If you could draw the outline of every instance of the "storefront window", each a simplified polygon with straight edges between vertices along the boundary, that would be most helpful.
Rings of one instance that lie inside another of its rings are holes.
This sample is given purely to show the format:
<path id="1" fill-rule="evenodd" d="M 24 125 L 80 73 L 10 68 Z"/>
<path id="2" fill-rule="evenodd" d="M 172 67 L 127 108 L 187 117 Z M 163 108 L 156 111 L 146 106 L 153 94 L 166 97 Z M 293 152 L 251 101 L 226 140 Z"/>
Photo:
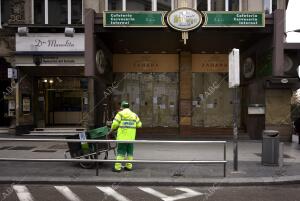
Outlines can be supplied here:
<path id="1" fill-rule="evenodd" d="M 122 1 L 120 0 L 108 0 L 108 10 L 122 10 Z"/>
<path id="2" fill-rule="evenodd" d="M 59 112 L 68 112 L 81 111 L 82 106 L 81 93 L 78 93 L 70 91 L 67 91 L 63 92 L 56 92 L 55 94 L 55 98 L 53 103 L 54 107 L 54 111 Z"/>
<path id="3" fill-rule="evenodd" d="M 131 11 L 129 10 L 145 11 L 151 11 L 152 9 L 152 0 L 142 0 L 144 1 L 136 0 L 127 0 L 126 3 L 126 10 L 127 10 Z"/>
<path id="4" fill-rule="evenodd" d="M 198 0 L 197 3 L 197 10 L 202 11 L 206 11 L 207 9 L 207 0 Z"/>
<path id="5" fill-rule="evenodd" d="M 74 125 L 76 124 L 80 124 L 82 116 L 82 91 L 68 90 L 49 90 L 46 97 L 46 101 L 47 109 L 46 107 L 47 124 L 52 126 L 57 125 L 65 125 L 70 124 Z"/>
<path id="6" fill-rule="evenodd" d="M 214 11 L 225 11 L 225 0 L 211 0 L 211 10 Z"/>
<path id="7" fill-rule="evenodd" d="M 157 10 L 160 11 L 166 11 L 171 10 L 171 5 L 172 1 L 170 0 L 157 0 Z"/>
<path id="8" fill-rule="evenodd" d="M 7 23 L 9 18 L 10 8 L 9 0 L 0 0 L 1 9 L 0 10 L 0 14 L 1 24 L 6 23 Z"/>

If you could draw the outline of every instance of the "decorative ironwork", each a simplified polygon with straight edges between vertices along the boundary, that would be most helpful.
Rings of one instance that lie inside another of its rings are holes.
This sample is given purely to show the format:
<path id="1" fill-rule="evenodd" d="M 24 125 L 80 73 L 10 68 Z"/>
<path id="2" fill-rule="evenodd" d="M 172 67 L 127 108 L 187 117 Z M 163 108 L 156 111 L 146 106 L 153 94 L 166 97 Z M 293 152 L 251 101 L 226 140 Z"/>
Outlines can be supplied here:
<path id="1" fill-rule="evenodd" d="M 9 16 L 8 23 L 11 24 L 17 24 L 24 23 L 25 21 L 25 0 L 10 0 L 9 6 L 10 18 Z"/>

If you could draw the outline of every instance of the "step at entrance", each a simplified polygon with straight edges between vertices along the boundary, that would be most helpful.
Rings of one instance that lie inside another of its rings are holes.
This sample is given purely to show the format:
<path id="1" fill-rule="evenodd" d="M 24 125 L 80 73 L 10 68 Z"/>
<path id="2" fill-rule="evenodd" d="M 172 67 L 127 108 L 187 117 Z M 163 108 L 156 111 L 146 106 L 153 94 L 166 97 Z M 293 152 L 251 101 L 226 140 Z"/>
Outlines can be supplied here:
<path id="1" fill-rule="evenodd" d="M 26 134 L 26 135 L 35 136 L 71 136 L 76 135 L 82 132 L 84 132 L 87 130 L 84 128 L 79 128 L 81 127 L 76 128 L 64 127 L 53 127 L 49 128 L 35 128 L 32 132 L 31 130 L 30 134 Z"/>
<path id="2" fill-rule="evenodd" d="M 7 127 L 0 127 L 0 134 L 5 134 L 9 133 L 9 128 Z"/>

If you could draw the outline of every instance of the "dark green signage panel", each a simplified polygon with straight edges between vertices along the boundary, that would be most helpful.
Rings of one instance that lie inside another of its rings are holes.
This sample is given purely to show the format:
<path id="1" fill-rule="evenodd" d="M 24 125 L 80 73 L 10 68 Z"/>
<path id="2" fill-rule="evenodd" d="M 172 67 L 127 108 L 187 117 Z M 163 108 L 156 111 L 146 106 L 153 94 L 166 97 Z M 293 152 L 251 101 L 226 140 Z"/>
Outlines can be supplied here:
<path id="1" fill-rule="evenodd" d="M 113 11 L 105 11 L 104 14 L 103 19 L 104 17 L 103 26 L 106 27 L 166 27 L 166 25 L 164 21 L 164 17 L 166 13 L 165 11 L 161 12 L 143 11 Z"/>
<path id="2" fill-rule="evenodd" d="M 103 26 L 106 27 L 165 27 L 167 26 L 164 19 L 167 11 L 156 11 L 158 12 L 150 11 L 105 11 L 103 15 Z M 203 11 L 202 14 L 204 18 L 204 22 L 203 27 L 265 27 L 265 16 L 263 12 L 249 12 L 227 11 Z"/>
<path id="3" fill-rule="evenodd" d="M 205 12 L 204 10 L 205 21 L 203 25 L 203 27 L 264 27 L 265 25 L 265 16 L 263 12 L 241 12 L 225 11 L 227 12 L 221 11 L 211 11 Z"/>

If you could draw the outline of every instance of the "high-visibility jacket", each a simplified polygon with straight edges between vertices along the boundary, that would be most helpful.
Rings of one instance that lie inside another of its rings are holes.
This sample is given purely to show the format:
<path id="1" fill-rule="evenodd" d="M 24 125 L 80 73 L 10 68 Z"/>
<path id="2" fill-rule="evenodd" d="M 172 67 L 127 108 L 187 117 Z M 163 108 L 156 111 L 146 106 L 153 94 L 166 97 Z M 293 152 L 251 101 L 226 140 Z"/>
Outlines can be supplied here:
<path id="1" fill-rule="evenodd" d="M 121 111 L 117 113 L 113 121 L 111 128 L 112 130 L 116 130 L 117 128 L 117 140 L 135 140 L 136 134 L 136 128 L 138 128 L 142 127 L 142 123 L 137 115 L 128 108 L 126 108 Z"/>

